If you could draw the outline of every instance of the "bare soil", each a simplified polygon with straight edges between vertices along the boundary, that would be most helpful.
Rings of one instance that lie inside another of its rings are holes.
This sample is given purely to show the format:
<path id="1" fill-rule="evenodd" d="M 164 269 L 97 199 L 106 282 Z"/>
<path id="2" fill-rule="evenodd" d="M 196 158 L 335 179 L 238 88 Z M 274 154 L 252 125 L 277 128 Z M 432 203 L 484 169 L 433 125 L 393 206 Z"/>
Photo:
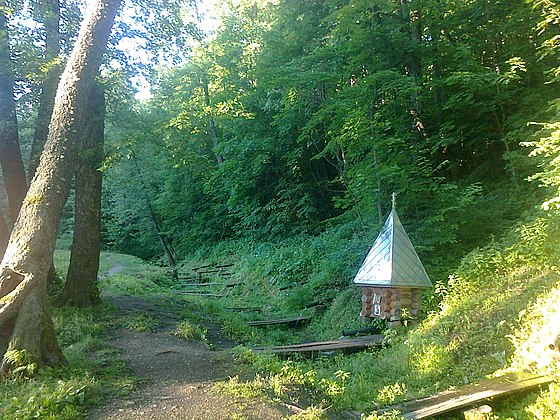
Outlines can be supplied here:
<path id="1" fill-rule="evenodd" d="M 153 332 L 140 332 L 119 328 L 113 332 L 111 342 L 120 352 L 121 356 L 129 365 L 134 374 L 139 378 L 139 385 L 135 391 L 127 397 L 113 400 L 104 405 L 91 410 L 85 418 L 92 419 L 229 419 L 233 418 L 254 419 L 278 419 L 285 418 L 295 413 L 285 406 L 260 399 L 237 398 L 216 390 L 215 383 L 237 375 L 242 379 L 250 378 L 252 374 L 247 367 L 236 362 L 228 348 L 234 344 L 220 336 L 218 327 L 209 325 L 209 341 L 213 347 L 222 350 L 214 350 L 204 342 L 183 339 L 170 334 L 181 320 L 177 314 L 170 312 L 163 307 L 135 296 L 105 298 L 117 304 L 119 316 L 127 316 L 139 314 L 149 315 L 159 321 L 159 327 Z"/>

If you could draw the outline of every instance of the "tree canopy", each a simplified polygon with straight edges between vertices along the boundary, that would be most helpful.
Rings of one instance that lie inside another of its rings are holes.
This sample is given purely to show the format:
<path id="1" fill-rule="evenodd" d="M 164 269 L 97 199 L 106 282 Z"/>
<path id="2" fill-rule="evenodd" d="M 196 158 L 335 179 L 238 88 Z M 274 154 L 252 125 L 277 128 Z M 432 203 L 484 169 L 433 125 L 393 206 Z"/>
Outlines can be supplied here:
<path id="1" fill-rule="evenodd" d="M 219 16 L 219 27 L 206 35 L 203 20 L 184 18 L 183 32 L 192 34 L 189 43 L 173 45 L 180 50 L 179 63 L 150 68 L 152 97 L 139 103 L 129 98 L 127 113 L 116 107 L 111 122 L 106 197 L 106 240 L 119 249 L 133 249 L 136 254 L 149 259 L 161 253 L 149 221 L 145 201 L 140 198 L 134 161 L 139 163 L 164 234 L 182 256 L 225 238 L 280 239 L 302 234 L 316 235 L 334 226 L 347 225 L 364 236 L 380 226 L 389 209 L 390 194 L 396 191 L 400 210 L 418 247 L 432 257 L 446 253 L 452 261 L 486 240 L 488 234 L 498 234 L 545 193 L 527 181 L 539 164 L 524 145 L 540 138 L 549 140 L 532 154 L 544 153 L 553 138 L 557 85 L 556 8 L 551 2 L 533 1 L 513 5 L 507 2 L 385 1 L 240 1 L 225 1 L 213 11 Z"/>

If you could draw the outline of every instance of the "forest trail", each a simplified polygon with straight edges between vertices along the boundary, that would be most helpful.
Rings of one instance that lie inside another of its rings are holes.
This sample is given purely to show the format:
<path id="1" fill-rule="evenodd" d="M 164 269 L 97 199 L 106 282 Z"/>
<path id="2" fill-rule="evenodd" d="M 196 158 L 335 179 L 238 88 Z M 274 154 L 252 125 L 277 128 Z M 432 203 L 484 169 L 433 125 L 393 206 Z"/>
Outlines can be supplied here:
<path id="1" fill-rule="evenodd" d="M 116 347 L 139 380 L 139 385 L 135 391 L 126 397 L 113 399 L 104 405 L 93 409 L 87 415 L 86 419 L 229 419 L 233 418 L 254 419 L 278 419 L 285 418 L 294 413 L 286 407 L 257 399 L 238 398 L 215 390 L 215 382 L 238 375 L 242 379 L 251 378 L 251 372 L 234 360 L 232 353 L 222 349 L 231 345 L 225 340 L 219 338 L 216 332 L 219 328 L 209 328 L 208 339 L 210 343 L 223 350 L 212 350 L 206 342 L 186 340 L 170 334 L 181 320 L 179 316 L 158 305 L 136 296 L 108 296 L 104 298 L 118 306 L 118 317 L 148 316 L 157 320 L 158 327 L 153 331 L 141 332 L 120 328 L 112 333 L 110 344 Z"/>

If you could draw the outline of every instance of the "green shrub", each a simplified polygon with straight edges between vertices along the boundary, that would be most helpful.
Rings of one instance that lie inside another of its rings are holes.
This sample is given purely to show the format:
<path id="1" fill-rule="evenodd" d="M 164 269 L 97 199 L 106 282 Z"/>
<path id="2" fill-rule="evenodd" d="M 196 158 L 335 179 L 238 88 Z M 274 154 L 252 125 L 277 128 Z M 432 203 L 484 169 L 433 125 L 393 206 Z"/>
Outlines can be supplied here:
<path id="1" fill-rule="evenodd" d="M 180 337 L 187 340 L 193 340 L 204 341 L 206 340 L 207 330 L 197 325 L 193 325 L 190 321 L 182 321 L 177 327 L 173 333 L 173 335 Z"/>

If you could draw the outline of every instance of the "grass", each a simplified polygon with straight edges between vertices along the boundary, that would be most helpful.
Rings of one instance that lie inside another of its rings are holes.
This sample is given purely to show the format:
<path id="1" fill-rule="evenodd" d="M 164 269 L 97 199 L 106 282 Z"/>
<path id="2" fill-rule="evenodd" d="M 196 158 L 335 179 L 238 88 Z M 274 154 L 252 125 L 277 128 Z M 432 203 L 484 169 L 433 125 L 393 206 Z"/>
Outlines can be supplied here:
<path id="1" fill-rule="evenodd" d="M 173 333 L 173 335 L 180 337 L 184 339 L 189 340 L 206 341 L 207 330 L 197 325 L 192 324 L 190 321 L 186 320 L 181 322 Z"/>
<path id="2" fill-rule="evenodd" d="M 67 307 L 53 307 L 53 319 L 59 342 L 69 364 L 56 369 L 46 368 L 38 369 L 30 379 L 21 374 L 0 382 L 0 418 L 13 419 L 41 418 L 48 419 L 74 419 L 83 417 L 87 409 L 111 397 L 128 395 L 134 388 L 136 381 L 120 358 L 115 349 L 106 344 L 109 331 L 113 328 L 120 326 L 139 331 L 155 329 L 155 320 L 149 316 L 134 316 L 124 317 L 116 321 L 115 308 L 110 305 L 104 304 L 97 307 L 80 309 Z M 112 287 L 112 292 L 121 291 L 132 293 L 137 292 L 150 293 L 157 288 L 151 279 L 159 277 L 159 270 L 152 268 L 134 257 L 108 253 L 103 253 L 101 271 L 106 271 L 115 264 L 127 265 L 127 273 L 100 284 L 105 292 Z M 69 260 L 69 252 L 64 250 L 56 250 L 54 258 L 58 273 L 66 273 Z M 32 364 L 23 365 L 28 369 L 32 369 Z M 141 274 L 145 279 L 138 279 Z"/>
<path id="3" fill-rule="evenodd" d="M 137 332 L 152 332 L 156 330 L 159 325 L 159 321 L 151 315 L 147 314 L 137 313 L 135 314 L 130 314 L 120 318 L 117 323 L 126 329 Z"/>
<path id="4" fill-rule="evenodd" d="M 111 396 L 126 395 L 133 389 L 135 381 L 130 375 L 126 367 L 114 350 L 105 344 L 105 339 L 113 314 L 113 309 L 107 305 L 91 309 L 54 308 L 53 317 L 59 340 L 69 364 L 57 369 L 46 368 L 38 370 L 37 374 L 31 378 L 17 377 L 0 382 L 0 417 L 19 419 L 34 418 L 57 419 L 74 419 L 82 417 L 86 409 Z"/>

